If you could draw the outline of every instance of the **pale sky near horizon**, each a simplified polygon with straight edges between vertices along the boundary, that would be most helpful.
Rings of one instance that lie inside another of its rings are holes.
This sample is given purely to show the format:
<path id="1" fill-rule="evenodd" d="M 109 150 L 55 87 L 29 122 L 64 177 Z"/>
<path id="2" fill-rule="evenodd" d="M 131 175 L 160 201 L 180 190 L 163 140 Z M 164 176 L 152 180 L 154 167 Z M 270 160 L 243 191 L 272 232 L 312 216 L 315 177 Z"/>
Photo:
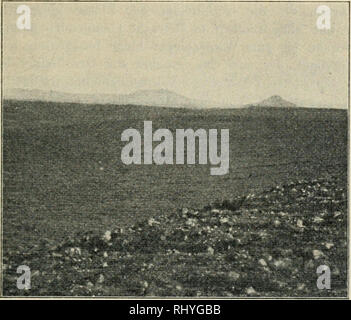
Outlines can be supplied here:
<path id="1" fill-rule="evenodd" d="M 164 88 L 192 98 L 235 104 L 255 102 L 277 94 L 290 101 L 307 105 L 347 106 L 348 80 L 348 3 L 327 3 L 331 10 L 331 30 L 318 30 L 316 24 L 318 3 L 76 3 L 70 3 L 24 3 L 31 8 L 31 30 L 18 30 L 16 24 L 18 3 L 4 3 L 3 42 L 4 88 L 15 88 L 53 90 L 73 93 L 110 94 L 124 94 L 139 90 Z"/>

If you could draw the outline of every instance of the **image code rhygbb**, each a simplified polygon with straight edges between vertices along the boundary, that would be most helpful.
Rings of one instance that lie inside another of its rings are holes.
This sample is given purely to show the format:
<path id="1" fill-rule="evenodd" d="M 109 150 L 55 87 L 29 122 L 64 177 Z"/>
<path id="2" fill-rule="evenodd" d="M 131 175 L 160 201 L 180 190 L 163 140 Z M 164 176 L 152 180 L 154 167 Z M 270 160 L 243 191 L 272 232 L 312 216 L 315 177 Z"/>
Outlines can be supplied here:
<path id="1" fill-rule="evenodd" d="M 162 3 L 61 3 L 3 2 L 2 55 L 2 286 L 4 296 L 223 297 L 235 298 L 272 297 L 346 297 L 348 269 L 348 170 L 349 3 L 247 3 L 243 2 L 205 3 L 174 2 Z"/>

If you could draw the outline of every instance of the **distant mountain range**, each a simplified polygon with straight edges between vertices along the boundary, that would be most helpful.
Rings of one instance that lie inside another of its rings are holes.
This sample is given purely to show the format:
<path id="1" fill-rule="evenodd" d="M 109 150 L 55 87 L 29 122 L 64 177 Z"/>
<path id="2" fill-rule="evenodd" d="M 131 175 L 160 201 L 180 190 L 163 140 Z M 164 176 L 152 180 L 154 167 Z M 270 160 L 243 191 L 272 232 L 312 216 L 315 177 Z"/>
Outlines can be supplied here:
<path id="1" fill-rule="evenodd" d="M 182 108 L 199 108 L 222 107 L 230 107 L 223 104 L 203 100 L 191 99 L 169 90 L 162 89 L 156 90 L 143 90 L 132 92 L 134 93 L 120 95 L 108 94 L 75 94 L 52 91 L 17 89 L 6 90 L 4 95 L 5 99 L 24 100 L 32 100 L 58 102 L 83 103 L 94 104 L 138 105 L 151 106 Z"/>
<path id="2" fill-rule="evenodd" d="M 76 94 L 53 91 L 18 89 L 7 89 L 4 94 L 4 99 L 42 101 L 74 103 L 99 104 L 134 105 L 153 106 L 163 107 L 182 108 L 236 108 L 259 107 L 295 108 L 297 105 L 284 99 L 277 95 L 272 96 L 260 102 L 242 105 L 241 106 L 189 98 L 169 90 L 164 89 L 154 90 L 141 90 L 128 94 L 117 95 L 111 94 Z"/>

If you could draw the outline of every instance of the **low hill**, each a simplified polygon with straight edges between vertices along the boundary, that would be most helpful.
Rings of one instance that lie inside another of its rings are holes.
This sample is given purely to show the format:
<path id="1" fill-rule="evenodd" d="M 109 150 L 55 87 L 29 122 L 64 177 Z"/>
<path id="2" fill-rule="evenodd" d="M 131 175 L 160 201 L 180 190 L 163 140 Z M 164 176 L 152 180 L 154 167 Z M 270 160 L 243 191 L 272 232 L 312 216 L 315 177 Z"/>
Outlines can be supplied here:
<path id="1" fill-rule="evenodd" d="M 246 107 L 266 107 L 285 108 L 295 108 L 298 106 L 297 105 L 286 100 L 281 97 L 282 96 L 276 95 L 274 95 L 270 97 L 266 99 L 265 99 L 260 102 L 246 105 Z"/>

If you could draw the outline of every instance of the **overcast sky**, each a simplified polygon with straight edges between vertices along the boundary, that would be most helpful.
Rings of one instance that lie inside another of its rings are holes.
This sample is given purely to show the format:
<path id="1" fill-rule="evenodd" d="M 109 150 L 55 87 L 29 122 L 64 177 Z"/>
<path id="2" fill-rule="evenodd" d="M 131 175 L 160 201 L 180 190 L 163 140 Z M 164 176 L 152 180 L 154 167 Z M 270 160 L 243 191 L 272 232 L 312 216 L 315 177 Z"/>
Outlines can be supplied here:
<path id="1" fill-rule="evenodd" d="M 348 7 L 346 3 L 327 4 L 331 9 L 331 30 L 318 30 L 316 24 L 318 3 L 302 3 L 57 3 L 28 3 L 32 13 L 32 30 L 17 30 L 16 24 L 18 3 L 4 3 L 4 88 L 17 88 L 51 90 L 78 93 L 109 93 L 120 94 L 145 89 L 168 89 L 189 97 L 235 104 L 255 102 L 276 94 L 294 102 L 315 105 L 347 106 L 348 61 Z"/>

